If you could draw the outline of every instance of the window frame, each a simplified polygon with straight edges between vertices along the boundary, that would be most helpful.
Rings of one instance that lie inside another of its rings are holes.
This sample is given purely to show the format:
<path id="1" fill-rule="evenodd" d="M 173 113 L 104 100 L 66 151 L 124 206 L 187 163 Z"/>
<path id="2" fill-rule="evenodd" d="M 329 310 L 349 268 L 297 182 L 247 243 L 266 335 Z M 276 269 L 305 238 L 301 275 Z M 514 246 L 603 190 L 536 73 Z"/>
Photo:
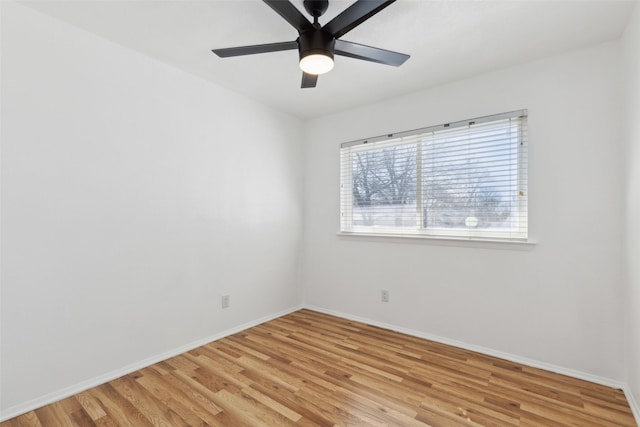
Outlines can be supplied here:
<path id="1" fill-rule="evenodd" d="M 533 243 L 529 238 L 528 189 L 528 139 L 527 135 L 528 109 L 513 111 L 454 122 L 370 138 L 342 143 L 340 147 L 340 166 L 339 235 L 351 236 L 398 237 L 447 240 L 480 241 L 516 243 Z M 423 227 L 423 182 L 422 175 L 423 165 L 422 144 L 418 142 L 426 134 L 435 134 L 439 131 L 471 126 L 478 124 L 498 121 L 507 119 L 520 119 L 517 147 L 517 190 L 518 200 L 514 204 L 518 210 L 517 226 L 504 231 L 482 229 L 431 227 Z M 377 149 L 410 144 L 403 139 L 412 137 L 416 139 L 416 177 L 421 177 L 416 179 L 416 228 L 389 227 L 353 225 L 353 157 L 355 153 L 373 150 L 372 145 Z M 345 164 L 350 166 L 345 168 Z"/>

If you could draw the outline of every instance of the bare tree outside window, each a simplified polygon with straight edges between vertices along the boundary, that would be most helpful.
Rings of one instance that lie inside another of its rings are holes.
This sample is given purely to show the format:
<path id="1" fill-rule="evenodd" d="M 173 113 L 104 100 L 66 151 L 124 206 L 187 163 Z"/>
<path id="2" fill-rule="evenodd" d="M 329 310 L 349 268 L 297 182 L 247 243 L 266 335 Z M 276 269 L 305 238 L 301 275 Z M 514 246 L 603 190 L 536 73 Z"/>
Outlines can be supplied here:
<path id="1" fill-rule="evenodd" d="M 354 215 L 354 220 L 358 225 L 377 226 L 416 226 L 416 145 L 407 146 L 397 146 L 357 153 L 353 157 L 353 175 L 352 187 Z"/>

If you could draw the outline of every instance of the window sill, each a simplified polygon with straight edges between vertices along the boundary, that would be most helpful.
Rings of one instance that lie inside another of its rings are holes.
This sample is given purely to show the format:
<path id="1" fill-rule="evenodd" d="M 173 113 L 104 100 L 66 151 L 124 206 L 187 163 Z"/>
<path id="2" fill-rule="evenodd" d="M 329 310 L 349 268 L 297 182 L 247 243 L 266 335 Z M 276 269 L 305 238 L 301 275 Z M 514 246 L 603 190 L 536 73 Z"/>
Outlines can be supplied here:
<path id="1" fill-rule="evenodd" d="M 409 234 L 403 234 L 360 232 L 348 232 L 338 231 L 336 236 L 340 237 L 353 238 L 374 241 L 423 242 L 429 244 L 434 244 L 446 246 L 474 247 L 481 248 L 507 249 L 522 250 L 530 250 L 534 248 L 537 242 L 531 239 L 523 240 L 514 240 L 500 239 L 482 238 L 446 237 L 432 236 Z"/>

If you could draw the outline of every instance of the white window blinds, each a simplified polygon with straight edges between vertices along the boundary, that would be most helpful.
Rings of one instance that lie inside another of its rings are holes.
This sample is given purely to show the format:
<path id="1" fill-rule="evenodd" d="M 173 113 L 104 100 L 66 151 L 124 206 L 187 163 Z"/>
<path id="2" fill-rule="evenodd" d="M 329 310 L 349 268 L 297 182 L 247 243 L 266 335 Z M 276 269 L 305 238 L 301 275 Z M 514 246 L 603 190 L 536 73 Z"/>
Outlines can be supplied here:
<path id="1" fill-rule="evenodd" d="M 346 233 L 381 234 L 409 234 L 427 236 L 472 239 L 527 240 L 527 110 L 513 112 L 452 123 L 381 137 L 341 144 L 341 231 Z"/>

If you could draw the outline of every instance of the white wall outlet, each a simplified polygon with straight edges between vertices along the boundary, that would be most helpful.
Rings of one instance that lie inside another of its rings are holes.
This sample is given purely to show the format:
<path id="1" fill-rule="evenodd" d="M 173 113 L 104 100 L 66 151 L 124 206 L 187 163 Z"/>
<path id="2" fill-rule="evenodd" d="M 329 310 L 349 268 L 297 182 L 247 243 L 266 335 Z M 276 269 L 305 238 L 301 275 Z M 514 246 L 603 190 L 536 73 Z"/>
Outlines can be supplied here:
<path id="1" fill-rule="evenodd" d="M 387 290 L 382 290 L 381 293 L 381 301 L 384 302 L 389 302 L 389 291 Z"/>
<path id="2" fill-rule="evenodd" d="M 230 307 L 230 295 L 223 295 L 221 298 L 221 306 L 224 310 L 225 309 Z"/>

